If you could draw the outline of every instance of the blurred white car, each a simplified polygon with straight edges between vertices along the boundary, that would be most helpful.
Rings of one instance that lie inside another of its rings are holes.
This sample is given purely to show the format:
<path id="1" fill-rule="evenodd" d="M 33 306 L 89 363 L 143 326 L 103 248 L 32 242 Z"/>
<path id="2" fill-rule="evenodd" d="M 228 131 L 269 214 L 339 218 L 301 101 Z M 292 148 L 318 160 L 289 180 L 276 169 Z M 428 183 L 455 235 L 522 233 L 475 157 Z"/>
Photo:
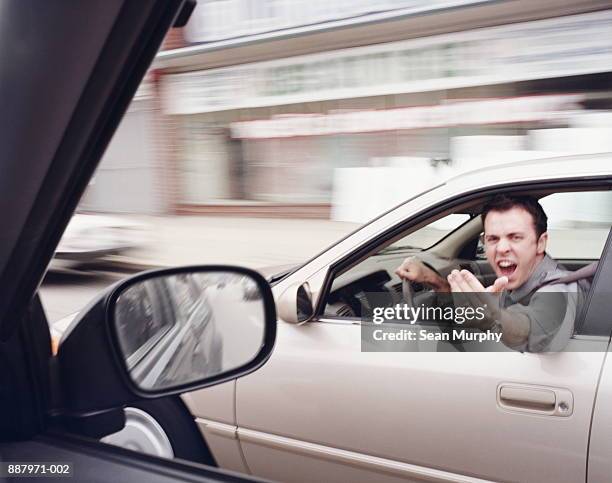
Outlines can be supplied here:
<path id="1" fill-rule="evenodd" d="M 68 225 L 49 266 L 49 270 L 56 270 L 76 267 L 83 264 L 102 261 L 110 256 L 123 255 L 129 251 L 146 245 L 148 237 L 148 227 L 142 223 L 117 217 L 87 214 L 75 214 Z"/>

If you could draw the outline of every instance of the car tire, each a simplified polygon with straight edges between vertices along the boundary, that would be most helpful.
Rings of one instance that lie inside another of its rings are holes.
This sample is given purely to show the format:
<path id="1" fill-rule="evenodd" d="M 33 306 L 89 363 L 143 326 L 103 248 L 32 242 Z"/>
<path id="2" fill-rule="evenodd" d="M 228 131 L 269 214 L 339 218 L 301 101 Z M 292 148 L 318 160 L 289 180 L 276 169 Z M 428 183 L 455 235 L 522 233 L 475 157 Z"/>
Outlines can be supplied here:
<path id="1" fill-rule="evenodd" d="M 121 431 L 104 437 L 101 441 L 107 443 L 145 453 L 168 458 L 178 458 L 213 466 L 217 466 L 215 461 L 192 416 L 183 402 L 178 396 L 140 401 L 131 404 L 125 408 L 126 420 L 126 425 Z"/>

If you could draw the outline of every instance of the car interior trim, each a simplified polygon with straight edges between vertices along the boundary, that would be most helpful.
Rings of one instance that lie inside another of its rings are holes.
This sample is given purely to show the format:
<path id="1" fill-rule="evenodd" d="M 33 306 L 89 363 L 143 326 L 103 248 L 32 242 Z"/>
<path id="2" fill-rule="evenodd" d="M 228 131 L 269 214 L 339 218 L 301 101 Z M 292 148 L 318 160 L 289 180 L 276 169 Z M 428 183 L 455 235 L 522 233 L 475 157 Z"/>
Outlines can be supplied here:
<path id="1" fill-rule="evenodd" d="M 76 435 L 60 432 L 50 432 L 46 434 L 38 436 L 26 443 L 34 448 L 30 449 L 28 456 L 19 455 L 24 461 L 42 451 L 60 461 L 67 457 L 79 456 L 79 461 L 86 461 L 90 464 L 98 465 L 100 461 L 112 470 L 119 474 L 123 471 L 130 471 L 128 481 L 140 481 L 144 473 L 155 473 L 159 480 L 176 481 L 204 482 L 211 481 L 244 482 L 253 481 L 253 477 L 218 468 L 213 468 L 183 460 L 176 460 L 163 458 L 112 445 L 102 444 L 94 440 Z M 93 470 L 99 470 L 100 479 L 93 479 L 90 481 L 107 481 L 112 472 L 108 472 L 102 477 L 102 464 L 97 469 L 94 465 Z M 4 454 L 9 454 L 10 449 Z"/>
<path id="2" fill-rule="evenodd" d="M 23 230 L 8 262 L 1 272 L 4 289 L 0 297 L 0 338 L 6 339 L 20 319 L 13 314 L 19 314 L 25 309 L 42 278 L 63 233 L 99 162 L 149 66 L 183 2 L 179 0 L 165 2 L 98 2 L 89 7 L 89 16 L 97 9 L 100 13 L 96 21 L 86 27 L 94 42 L 81 43 L 86 49 L 74 51 L 76 59 L 95 58 L 86 72 L 80 72 L 75 85 L 68 83 L 52 92 L 57 105 L 78 99 L 70 112 L 60 119 L 48 142 L 48 149 L 32 154 L 27 143 L 20 143 L 18 149 L 7 152 L 15 159 L 37 157 L 40 179 L 34 174 L 24 190 L 35 194 L 30 208 L 16 213 L 24 218 Z M 26 52 L 36 52 L 36 47 L 58 36 L 33 21 L 48 22 L 50 13 L 40 11 L 38 16 L 32 16 L 30 10 L 25 7 L 21 19 L 27 27 L 13 26 L 31 34 Z M 41 109 L 42 104 L 35 106 L 37 122 L 57 118 L 56 104 L 49 102 L 49 110 Z M 44 67 L 50 57 L 43 48 L 39 57 L 33 56 L 30 61 Z M 76 26 L 72 18 L 64 18 L 64 25 Z M 23 122 L 11 115 L 13 125 L 19 125 Z M 14 144 L 4 138 L 8 150 Z M 121 19 L 117 22 L 112 21 L 113 13 Z M 11 83 L 7 83 L 5 94 L 10 91 Z M 9 137 L 14 130 L 6 128 L 6 133 Z M 4 59 L 9 64 L 13 63 L 10 56 Z M 71 15 L 78 13 L 79 9 L 72 9 Z M 7 39 L 12 30 L 6 29 Z M 27 62 L 28 55 L 19 62 Z M 47 65 L 50 73 L 54 69 Z"/>

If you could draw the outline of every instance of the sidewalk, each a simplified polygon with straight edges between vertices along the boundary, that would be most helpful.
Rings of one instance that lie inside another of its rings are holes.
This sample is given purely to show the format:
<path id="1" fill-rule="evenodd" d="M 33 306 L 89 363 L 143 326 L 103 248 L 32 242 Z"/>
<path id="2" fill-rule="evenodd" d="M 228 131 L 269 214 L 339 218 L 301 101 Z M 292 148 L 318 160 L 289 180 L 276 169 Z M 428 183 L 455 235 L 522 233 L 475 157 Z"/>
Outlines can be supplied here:
<path id="1" fill-rule="evenodd" d="M 227 264 L 240 265 L 252 268 L 299 263 L 305 261 L 357 228 L 361 224 L 326 220 L 250 218 L 195 216 L 155 216 L 111 215 L 146 226 L 147 242 L 143 248 L 133 250 L 124 256 L 116 257 L 118 263 L 146 267 L 163 267 L 194 264 Z"/>

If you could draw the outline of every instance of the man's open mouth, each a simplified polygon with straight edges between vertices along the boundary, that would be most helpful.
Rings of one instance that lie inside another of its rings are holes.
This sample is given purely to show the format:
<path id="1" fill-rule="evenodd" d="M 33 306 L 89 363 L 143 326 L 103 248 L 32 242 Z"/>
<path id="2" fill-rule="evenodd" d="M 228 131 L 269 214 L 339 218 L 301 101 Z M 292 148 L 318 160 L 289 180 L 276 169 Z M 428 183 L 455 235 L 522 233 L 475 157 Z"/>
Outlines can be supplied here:
<path id="1" fill-rule="evenodd" d="M 510 260 L 500 260 L 496 263 L 500 271 L 502 276 L 510 277 L 513 274 L 517 267 L 517 266 L 518 265 Z"/>

